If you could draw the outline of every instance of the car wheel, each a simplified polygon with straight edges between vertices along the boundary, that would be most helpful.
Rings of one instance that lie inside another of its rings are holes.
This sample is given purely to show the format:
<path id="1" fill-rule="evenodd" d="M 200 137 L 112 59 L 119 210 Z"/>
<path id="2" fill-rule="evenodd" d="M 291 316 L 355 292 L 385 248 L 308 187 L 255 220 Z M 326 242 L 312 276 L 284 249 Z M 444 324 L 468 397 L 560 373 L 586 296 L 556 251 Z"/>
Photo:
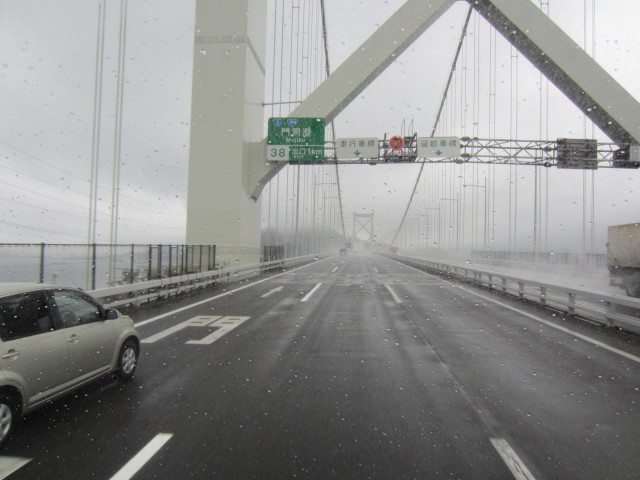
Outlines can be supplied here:
<path id="1" fill-rule="evenodd" d="M 0 396 L 0 445 L 4 444 L 12 431 L 17 417 L 15 403 L 13 399 L 5 394 Z"/>
<path id="2" fill-rule="evenodd" d="M 135 372 L 137 365 L 138 351 L 138 347 L 135 341 L 131 340 L 126 340 L 122 346 L 119 354 L 116 372 L 117 377 L 122 380 L 126 380 L 132 378 Z"/>

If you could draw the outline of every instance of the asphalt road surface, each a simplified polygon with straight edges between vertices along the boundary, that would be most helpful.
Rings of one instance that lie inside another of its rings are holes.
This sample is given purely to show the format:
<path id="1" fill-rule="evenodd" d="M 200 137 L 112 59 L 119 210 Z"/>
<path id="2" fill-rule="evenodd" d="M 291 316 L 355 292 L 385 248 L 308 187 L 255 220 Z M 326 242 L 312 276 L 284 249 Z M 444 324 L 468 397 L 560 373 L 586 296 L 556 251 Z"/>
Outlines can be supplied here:
<path id="1" fill-rule="evenodd" d="M 131 312 L 144 343 L 136 378 L 124 384 L 105 379 L 23 418 L 10 443 L 0 452 L 0 479 L 373 479 L 640 479 L 640 342 L 638 337 L 598 327 L 481 289 L 441 279 L 379 256 L 352 255 L 321 260 L 294 270 L 272 274 Z"/>

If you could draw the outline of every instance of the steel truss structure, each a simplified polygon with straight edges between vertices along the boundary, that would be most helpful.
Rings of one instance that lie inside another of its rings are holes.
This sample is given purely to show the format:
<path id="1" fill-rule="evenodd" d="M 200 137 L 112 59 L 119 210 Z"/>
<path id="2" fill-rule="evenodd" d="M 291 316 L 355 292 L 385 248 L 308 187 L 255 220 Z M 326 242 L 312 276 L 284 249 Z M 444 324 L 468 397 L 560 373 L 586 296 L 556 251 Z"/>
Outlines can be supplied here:
<path id="1" fill-rule="evenodd" d="M 464 137 L 460 139 L 461 156 L 453 158 L 424 158 L 418 156 L 415 142 L 407 141 L 404 148 L 399 151 L 391 151 L 384 140 L 380 140 L 378 157 L 361 159 L 353 158 L 336 158 L 335 153 L 335 142 L 326 142 L 325 147 L 326 156 L 323 163 L 343 165 L 354 164 L 366 164 L 373 165 L 395 163 L 453 163 L 457 164 L 470 163 L 514 165 L 522 165 L 576 169 L 619 168 L 640 168 L 640 163 L 637 158 L 629 158 L 629 150 L 634 146 L 611 143 L 598 143 L 594 140 L 572 140 L 577 147 L 571 151 L 573 161 L 567 161 L 565 153 L 566 139 L 553 140 L 529 140 L 485 139 Z"/>

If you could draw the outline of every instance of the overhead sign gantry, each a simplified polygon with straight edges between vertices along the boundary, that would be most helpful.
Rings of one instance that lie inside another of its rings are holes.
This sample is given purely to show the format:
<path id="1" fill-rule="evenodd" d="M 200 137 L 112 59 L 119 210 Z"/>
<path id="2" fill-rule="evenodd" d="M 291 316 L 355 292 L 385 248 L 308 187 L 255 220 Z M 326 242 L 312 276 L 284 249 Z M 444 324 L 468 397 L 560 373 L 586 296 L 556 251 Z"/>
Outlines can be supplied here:
<path id="1" fill-rule="evenodd" d="M 513 164 L 552 167 L 563 169 L 597 169 L 602 166 L 616 168 L 640 168 L 640 152 L 638 144 L 622 145 L 614 143 L 603 143 L 593 139 L 519 140 L 494 140 L 464 137 L 426 137 L 394 135 L 387 139 L 386 135 L 381 139 L 374 137 L 339 138 L 334 142 L 324 140 L 324 119 L 299 117 L 295 118 L 269 118 L 269 133 L 267 145 L 267 157 L 269 162 L 286 162 L 294 164 L 365 164 L 376 165 L 382 163 L 459 163 Z"/>
<path id="2" fill-rule="evenodd" d="M 266 156 L 268 162 L 285 162 L 297 164 L 308 164 L 327 163 L 339 159 L 346 160 L 351 159 L 368 160 L 383 159 L 389 162 L 414 161 L 418 158 L 456 158 L 460 156 L 460 137 L 424 137 L 395 135 L 388 139 L 379 139 L 375 137 L 339 138 L 334 142 L 325 142 L 325 122 L 323 118 L 291 117 L 269 118 Z"/>

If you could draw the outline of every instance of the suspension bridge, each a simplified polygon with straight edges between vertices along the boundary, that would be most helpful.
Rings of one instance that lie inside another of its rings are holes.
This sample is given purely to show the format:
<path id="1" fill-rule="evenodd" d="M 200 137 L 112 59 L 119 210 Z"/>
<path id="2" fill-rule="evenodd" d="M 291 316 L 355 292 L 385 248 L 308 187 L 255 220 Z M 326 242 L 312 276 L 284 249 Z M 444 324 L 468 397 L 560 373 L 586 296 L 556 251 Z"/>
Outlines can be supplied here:
<path id="1" fill-rule="evenodd" d="M 20 186 L 30 198 L 16 202 L 22 222 L 6 218 L 5 243 L 163 243 L 217 245 L 224 262 L 255 261 L 263 254 L 262 247 L 281 248 L 288 255 L 311 253 L 319 246 L 336 250 L 351 239 L 353 213 L 376 214 L 378 246 L 427 250 L 569 251 L 579 253 L 604 253 L 606 224 L 635 222 L 631 209 L 618 208 L 628 201 L 610 191 L 608 184 L 629 185 L 637 164 L 637 100 L 618 83 L 617 74 L 625 76 L 629 58 L 618 58 L 613 75 L 599 65 L 612 63 L 608 37 L 610 9 L 592 2 L 570 8 L 543 0 L 509 8 L 498 3 L 422 2 L 384 6 L 373 20 L 356 8 L 333 10 L 322 2 L 273 1 L 263 5 L 239 5 L 231 23 L 217 18 L 217 5 L 194 4 L 195 28 L 192 33 L 192 94 L 187 157 L 169 167 L 159 148 L 131 163 L 127 149 L 135 139 L 126 128 L 127 101 L 134 102 L 123 81 L 134 82 L 134 61 L 126 55 L 134 49 L 136 7 L 99 2 L 93 14 L 98 37 L 95 64 L 92 130 L 86 135 L 90 167 L 56 165 L 7 138 L 7 168 L 20 178 Z M 267 137 L 269 118 L 320 117 L 324 122 L 321 162 L 270 161 Z M 23 156 L 48 176 L 59 170 L 74 195 L 53 194 L 60 205 L 55 213 L 71 229 L 32 223 L 32 212 L 51 198 L 39 184 L 38 175 L 19 166 Z M 462 148 L 452 157 L 427 157 L 418 149 L 418 139 L 456 138 Z M 163 188 L 175 192 L 174 197 L 142 195 L 155 189 L 143 182 L 135 189 L 126 188 L 138 164 Z M 330 29 L 345 20 L 340 17 L 363 18 L 349 49 L 331 43 L 345 32 Z M 374 154 L 339 155 L 340 141 L 367 140 L 377 143 Z M 363 180 L 372 194 L 367 202 L 359 199 Z M 407 141 L 396 151 L 388 145 L 393 136 Z M 146 235 L 162 224 L 156 239 Z M 164 170 L 177 179 L 169 186 Z M 106 72 L 111 69 L 119 73 L 111 80 Z"/>
<path id="2" fill-rule="evenodd" d="M 121 386 L 107 379 L 27 416 L 0 455 L 0 478 L 349 478 L 480 478 L 528 480 L 550 478 L 635 478 L 638 468 L 639 302 L 610 284 L 603 262 L 606 225 L 636 222 L 640 131 L 635 40 L 618 47 L 635 32 L 634 2 L 499 0 L 397 0 L 358 2 L 331 0 L 200 0 L 163 12 L 154 2 L 80 1 L 73 15 L 50 8 L 45 23 L 21 2 L 9 2 L 0 19 L 0 40 L 14 56 L 4 61 L 0 92 L 16 119 L 3 121 L 2 162 L 5 171 L 0 256 L 4 281 L 81 284 L 105 305 L 125 310 L 134 320 L 143 346 L 135 379 Z M 52 33 L 69 52 L 50 50 Z M 182 41 L 179 56 L 168 53 Z"/>

